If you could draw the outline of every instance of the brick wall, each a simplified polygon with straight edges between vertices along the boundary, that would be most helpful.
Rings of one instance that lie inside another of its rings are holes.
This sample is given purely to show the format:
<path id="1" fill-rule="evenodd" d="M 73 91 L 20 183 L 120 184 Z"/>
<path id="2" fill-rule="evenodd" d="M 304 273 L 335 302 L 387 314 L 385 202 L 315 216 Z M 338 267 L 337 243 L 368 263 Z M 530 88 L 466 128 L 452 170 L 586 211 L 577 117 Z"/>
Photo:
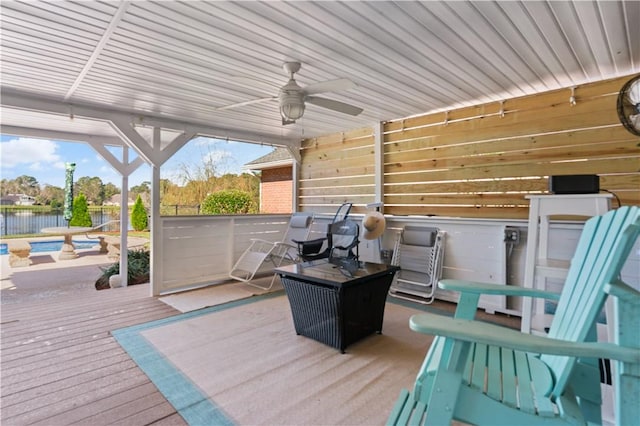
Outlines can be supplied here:
<path id="1" fill-rule="evenodd" d="M 292 213 L 292 166 L 279 167 L 281 168 L 266 169 L 262 171 L 261 186 L 261 213 Z"/>

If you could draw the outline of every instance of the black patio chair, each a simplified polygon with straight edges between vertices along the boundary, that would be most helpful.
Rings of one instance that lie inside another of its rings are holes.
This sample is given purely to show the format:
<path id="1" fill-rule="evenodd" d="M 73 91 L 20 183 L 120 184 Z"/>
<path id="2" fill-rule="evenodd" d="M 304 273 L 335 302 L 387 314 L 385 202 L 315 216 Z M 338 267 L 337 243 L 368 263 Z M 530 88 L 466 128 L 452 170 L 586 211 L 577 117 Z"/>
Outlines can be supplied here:
<path id="1" fill-rule="evenodd" d="M 298 253 L 300 258 L 305 261 L 310 261 L 328 258 L 330 254 L 331 244 L 329 244 L 327 236 L 324 237 L 302 241 L 294 241 L 298 246 Z M 347 219 L 353 203 L 343 203 L 337 211 L 329 227 L 333 224 Z"/>
<path id="2" fill-rule="evenodd" d="M 358 249 L 359 243 L 359 225 L 355 222 L 347 219 L 334 223 L 329 226 L 329 231 L 327 235 L 329 250 L 328 261 L 333 264 L 339 267 L 342 272 L 350 277 L 359 267 L 359 253 Z"/>

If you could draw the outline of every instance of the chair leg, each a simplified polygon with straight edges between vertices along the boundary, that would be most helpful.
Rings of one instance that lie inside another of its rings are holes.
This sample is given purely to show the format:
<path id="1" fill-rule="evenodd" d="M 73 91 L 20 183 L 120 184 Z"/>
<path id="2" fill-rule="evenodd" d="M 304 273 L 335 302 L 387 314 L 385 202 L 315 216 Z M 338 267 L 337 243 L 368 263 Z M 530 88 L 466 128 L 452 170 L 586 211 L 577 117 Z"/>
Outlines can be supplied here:
<path id="1" fill-rule="evenodd" d="M 428 407 L 424 425 L 432 425 L 436 426 L 443 425 L 450 425 L 453 418 L 454 411 L 460 388 L 462 384 L 460 374 L 449 370 L 439 370 L 436 374 L 427 407 Z"/>
<path id="2" fill-rule="evenodd" d="M 298 259 L 295 259 L 290 256 L 286 250 L 281 256 L 272 256 L 271 261 L 274 265 L 274 267 L 280 267 L 285 260 L 292 262 L 298 261 Z M 273 288 L 277 274 L 274 273 L 268 287 L 264 287 L 251 282 L 251 280 L 244 281 L 247 284 L 265 291 L 269 291 Z M 276 258 L 277 257 L 277 261 Z"/>
<path id="3" fill-rule="evenodd" d="M 458 342 L 438 336 L 433 343 L 433 350 L 428 355 L 428 363 L 432 366 L 439 365 L 434 374 L 425 375 L 420 385 L 416 382 L 416 392 L 421 393 L 420 400 L 425 401 L 427 406 L 427 411 L 424 425 L 447 425 L 451 423 L 462 383 L 462 376 L 465 369 L 470 348 L 470 344 L 465 342 Z M 427 371 L 427 366 L 423 366 L 423 370 Z"/>
<path id="4" fill-rule="evenodd" d="M 275 282 L 275 277 L 276 279 L 277 274 L 273 274 L 273 276 L 268 287 L 261 286 L 250 281 L 244 281 L 245 284 L 258 288 L 265 291 L 270 291 L 273 286 Z"/>
<path id="5" fill-rule="evenodd" d="M 410 295 L 406 295 L 400 291 L 398 291 L 392 287 L 389 291 L 388 294 L 393 297 L 409 301 L 416 303 L 427 305 L 432 303 L 435 299 L 435 291 L 434 291 L 427 295 L 423 296 L 417 296 L 411 297 Z"/>

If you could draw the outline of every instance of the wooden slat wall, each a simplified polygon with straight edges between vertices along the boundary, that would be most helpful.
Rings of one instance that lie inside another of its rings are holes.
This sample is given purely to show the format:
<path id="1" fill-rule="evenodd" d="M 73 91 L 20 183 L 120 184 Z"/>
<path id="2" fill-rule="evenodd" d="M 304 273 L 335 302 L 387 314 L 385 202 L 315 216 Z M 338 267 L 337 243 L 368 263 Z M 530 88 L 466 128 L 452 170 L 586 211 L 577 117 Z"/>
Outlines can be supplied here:
<path id="1" fill-rule="evenodd" d="M 384 193 L 385 213 L 400 215 L 408 214 L 493 218 L 528 218 L 528 203 L 524 195 L 547 193 L 549 175 L 584 174 L 599 174 L 601 189 L 614 192 L 623 204 L 640 204 L 640 139 L 626 131 L 619 122 L 616 111 L 617 92 L 631 76 L 575 87 L 575 106 L 569 102 L 572 93 L 570 88 L 525 97 L 389 122 L 384 125 Z M 316 206 L 344 202 L 364 203 L 373 201 L 373 131 L 361 130 L 348 135 L 337 135 L 303 141 L 300 203 L 312 211 Z"/>
<path id="2" fill-rule="evenodd" d="M 375 175 L 374 162 L 374 138 L 372 129 L 366 128 L 303 141 L 301 150 L 302 162 L 300 167 L 298 205 L 300 211 L 311 211 L 317 213 L 334 213 L 341 204 L 345 202 L 354 203 L 351 213 L 364 212 L 366 204 L 374 201 L 374 179 Z"/>

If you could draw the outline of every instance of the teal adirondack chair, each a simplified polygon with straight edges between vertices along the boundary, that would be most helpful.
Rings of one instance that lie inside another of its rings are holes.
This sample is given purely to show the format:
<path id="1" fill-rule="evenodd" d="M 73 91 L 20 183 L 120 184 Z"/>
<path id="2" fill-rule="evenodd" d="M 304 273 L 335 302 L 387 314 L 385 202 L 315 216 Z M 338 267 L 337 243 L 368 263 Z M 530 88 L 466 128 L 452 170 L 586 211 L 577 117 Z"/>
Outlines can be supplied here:
<path id="1" fill-rule="evenodd" d="M 640 293 L 620 281 L 620 272 L 640 232 L 640 207 L 624 207 L 586 221 L 561 294 L 537 290 L 454 280 L 442 280 L 439 285 L 443 289 L 459 291 L 461 295 L 454 318 L 427 313 L 414 315 L 410 320 L 411 330 L 436 336 L 418 375 L 413 391 L 403 390 L 390 415 L 387 424 L 410 424 L 449 425 L 453 419 L 473 424 L 505 425 L 552 424 L 602 424 L 599 370 L 596 363 L 598 358 L 615 360 L 614 376 L 616 424 L 635 425 L 640 421 Z M 547 336 L 524 334 L 519 331 L 473 320 L 480 294 L 494 294 L 537 297 L 558 300 L 557 310 Z M 596 321 L 608 296 L 614 296 L 614 320 L 614 343 L 596 342 Z"/>

